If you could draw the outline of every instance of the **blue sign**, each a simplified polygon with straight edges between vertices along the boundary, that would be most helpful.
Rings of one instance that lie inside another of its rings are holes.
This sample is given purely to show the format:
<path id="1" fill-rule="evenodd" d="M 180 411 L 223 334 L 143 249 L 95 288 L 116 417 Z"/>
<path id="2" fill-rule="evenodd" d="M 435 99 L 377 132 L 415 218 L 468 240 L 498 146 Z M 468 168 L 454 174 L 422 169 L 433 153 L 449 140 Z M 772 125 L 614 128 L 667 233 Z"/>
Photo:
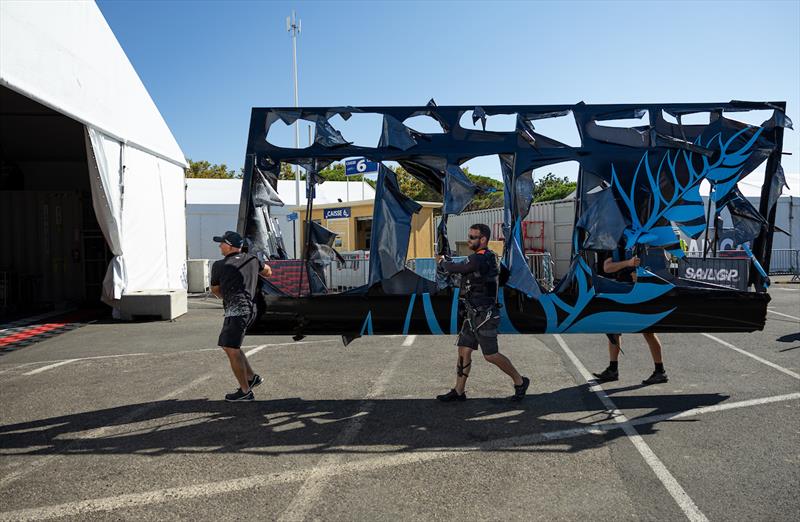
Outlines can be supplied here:
<path id="1" fill-rule="evenodd" d="M 324 209 L 323 214 L 324 219 L 350 218 L 351 214 L 351 207 L 342 207 L 339 208 Z"/>
<path id="2" fill-rule="evenodd" d="M 369 174 L 370 173 L 377 173 L 378 169 L 378 163 L 376 162 L 370 161 L 364 158 L 345 160 L 345 172 L 346 176 Z"/>
<path id="3" fill-rule="evenodd" d="M 291 222 L 297 220 L 298 218 L 299 217 L 297 212 L 293 212 L 286 215 L 287 220 Z"/>

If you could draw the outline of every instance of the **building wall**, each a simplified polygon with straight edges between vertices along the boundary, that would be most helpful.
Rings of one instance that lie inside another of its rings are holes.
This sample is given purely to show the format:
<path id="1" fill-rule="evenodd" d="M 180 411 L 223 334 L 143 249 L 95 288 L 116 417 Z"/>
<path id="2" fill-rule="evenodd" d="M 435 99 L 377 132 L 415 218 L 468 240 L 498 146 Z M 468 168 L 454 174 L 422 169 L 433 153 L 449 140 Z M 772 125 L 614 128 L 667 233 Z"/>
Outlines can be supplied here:
<path id="1" fill-rule="evenodd" d="M 359 218 L 372 218 L 373 212 L 373 201 L 351 202 L 350 205 L 345 204 L 327 205 L 314 208 L 312 215 L 312 220 L 319 220 L 321 225 L 341 235 L 341 246 L 334 247 L 341 252 L 348 252 L 359 250 L 359 244 L 364 245 L 363 237 L 358 241 L 358 229 L 357 225 Z M 433 257 L 434 251 L 435 224 L 433 214 L 433 209 L 441 205 L 437 203 L 432 206 L 423 206 L 419 213 L 412 216 L 411 231 L 407 258 Z M 323 219 L 324 209 L 350 207 L 350 218 Z M 298 236 L 299 241 L 303 244 L 304 226 Z"/>
<path id="2" fill-rule="evenodd" d="M 238 215 L 238 205 L 210 204 L 187 204 L 186 210 L 188 259 L 217 259 L 221 258 L 218 244 L 213 242 L 213 237 L 220 235 L 228 230 L 236 230 Z"/>
<path id="3" fill-rule="evenodd" d="M 544 250 L 551 254 L 554 265 L 554 274 L 556 278 L 560 277 L 568 271 L 571 253 L 571 244 L 575 206 L 575 200 L 560 200 L 533 204 L 525 219 L 527 221 L 540 221 L 544 223 Z M 470 212 L 448 217 L 448 237 L 451 243 L 451 248 L 457 249 L 460 244 L 465 244 L 470 226 L 476 223 L 483 223 L 488 225 L 495 235 L 503 221 L 503 208 L 496 208 Z M 434 231 L 441 218 L 437 216 L 434 226 Z"/>

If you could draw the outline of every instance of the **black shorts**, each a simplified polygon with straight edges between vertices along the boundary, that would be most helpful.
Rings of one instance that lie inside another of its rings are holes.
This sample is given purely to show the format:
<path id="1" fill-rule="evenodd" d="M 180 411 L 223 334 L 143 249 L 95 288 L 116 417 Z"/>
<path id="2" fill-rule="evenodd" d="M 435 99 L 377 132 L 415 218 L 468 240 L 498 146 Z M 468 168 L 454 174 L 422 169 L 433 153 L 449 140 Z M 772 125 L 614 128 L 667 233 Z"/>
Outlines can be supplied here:
<path id="1" fill-rule="evenodd" d="M 225 317 L 218 341 L 219 347 L 240 348 L 243 342 L 248 327 L 250 327 L 255 320 L 256 314 L 254 313 L 248 316 L 231 316 Z"/>
<path id="2" fill-rule="evenodd" d="M 497 330 L 500 320 L 499 315 L 495 312 L 489 320 L 484 322 L 485 318 L 485 314 L 479 314 L 476 323 L 483 323 L 476 331 L 469 318 L 465 318 L 458 336 L 456 345 L 470 348 L 476 351 L 479 345 L 484 356 L 496 354 L 499 350 L 497 334 Z"/>

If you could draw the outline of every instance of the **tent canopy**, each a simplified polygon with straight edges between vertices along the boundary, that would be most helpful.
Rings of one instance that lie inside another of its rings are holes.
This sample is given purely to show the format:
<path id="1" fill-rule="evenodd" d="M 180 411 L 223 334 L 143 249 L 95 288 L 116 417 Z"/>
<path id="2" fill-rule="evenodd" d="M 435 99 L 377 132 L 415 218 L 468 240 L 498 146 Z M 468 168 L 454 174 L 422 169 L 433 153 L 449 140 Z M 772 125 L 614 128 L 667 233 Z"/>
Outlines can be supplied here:
<path id="1" fill-rule="evenodd" d="M 7 87 L 120 141 L 185 167 L 185 157 L 167 125 L 97 6 L 92 2 L 58 1 L 41 0 L 36 2 L 7 0 L 0 3 L 0 83 Z"/>

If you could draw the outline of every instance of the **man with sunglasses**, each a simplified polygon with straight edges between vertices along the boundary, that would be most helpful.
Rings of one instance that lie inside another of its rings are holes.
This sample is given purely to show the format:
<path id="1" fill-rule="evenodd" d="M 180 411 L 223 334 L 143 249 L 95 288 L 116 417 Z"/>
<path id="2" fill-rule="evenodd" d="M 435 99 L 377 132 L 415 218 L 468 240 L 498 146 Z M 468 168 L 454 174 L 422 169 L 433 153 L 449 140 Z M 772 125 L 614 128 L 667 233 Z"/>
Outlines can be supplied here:
<path id="1" fill-rule="evenodd" d="M 498 266 L 496 254 L 487 248 L 491 233 L 489 227 L 483 223 L 470 226 L 468 246 L 473 252 L 464 263 L 456 263 L 439 259 L 439 265 L 445 272 L 461 274 L 461 301 L 464 306 L 465 316 L 457 341 L 458 355 L 455 387 L 447 393 L 437 396 L 438 400 L 445 402 L 466 401 L 465 385 L 470 372 L 472 352 L 480 346 L 485 359 L 498 367 L 513 380 L 514 390 L 512 400 L 519 401 L 523 399 L 530 383 L 529 379 L 520 375 L 509 359 L 498 352 L 497 328 L 500 321 L 497 299 L 498 289 Z"/>

